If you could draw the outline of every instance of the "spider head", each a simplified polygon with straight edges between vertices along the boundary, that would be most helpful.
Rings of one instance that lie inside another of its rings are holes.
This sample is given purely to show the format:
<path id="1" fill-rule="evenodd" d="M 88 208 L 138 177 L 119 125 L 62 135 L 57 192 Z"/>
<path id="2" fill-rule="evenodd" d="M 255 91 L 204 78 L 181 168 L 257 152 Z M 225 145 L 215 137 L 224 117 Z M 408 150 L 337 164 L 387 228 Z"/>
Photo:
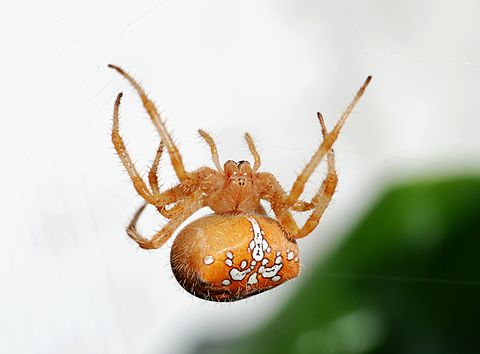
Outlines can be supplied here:
<path id="1" fill-rule="evenodd" d="M 253 176 L 253 172 L 249 162 L 243 161 L 236 162 L 232 160 L 228 160 L 224 165 L 224 169 L 227 181 L 236 185 L 242 187 L 246 185 L 252 181 Z"/>

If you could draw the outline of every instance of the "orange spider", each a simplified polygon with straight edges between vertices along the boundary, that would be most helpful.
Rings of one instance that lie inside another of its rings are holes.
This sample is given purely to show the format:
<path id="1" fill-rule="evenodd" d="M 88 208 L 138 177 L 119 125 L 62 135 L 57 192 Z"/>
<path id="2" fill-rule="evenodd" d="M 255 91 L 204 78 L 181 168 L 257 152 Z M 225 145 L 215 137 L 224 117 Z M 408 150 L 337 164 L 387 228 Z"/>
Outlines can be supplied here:
<path id="1" fill-rule="evenodd" d="M 148 175 L 149 187 L 142 179 L 128 154 L 124 143 L 119 133 L 119 109 L 122 93 L 118 94 L 114 107 L 112 137 L 115 149 L 130 177 L 137 192 L 146 201 L 135 214 L 126 232 L 143 249 L 153 249 L 161 247 L 184 221 L 201 208 L 209 207 L 214 213 L 194 221 L 183 228 L 174 241 L 171 251 L 171 266 L 175 277 L 182 287 L 195 296 L 212 301 L 236 301 L 273 288 L 297 276 L 300 270 L 299 253 L 296 240 L 310 234 L 317 226 L 334 193 L 337 183 L 332 146 L 337 138 L 341 128 L 371 80 L 371 76 L 368 77 L 331 132 L 327 132 L 322 115 L 317 113 L 322 130 L 323 141 L 294 183 L 290 193 L 286 193 L 275 177 L 269 172 L 258 172 L 261 160 L 251 136 L 246 132 L 245 138 L 254 159 L 253 169 L 248 161 L 235 162 L 229 159 L 222 168 L 214 141 L 205 131 L 199 130 L 200 135 L 210 147 L 212 159 L 216 168 L 203 167 L 191 172 L 185 170 L 181 155 L 166 128 L 158 111 L 139 84 L 127 73 L 117 66 L 109 65 L 127 79 L 140 95 L 145 108 L 161 138 L 160 144 Z M 140 235 L 136 229 L 136 223 L 147 204 L 153 205 L 169 222 L 149 239 Z M 175 187 L 160 192 L 157 177 L 157 169 L 165 145 L 179 182 Z M 305 184 L 325 155 L 327 156 L 328 170 L 327 176 L 310 202 L 300 200 Z M 313 210 L 303 226 L 299 228 L 290 211 L 304 212 Z M 271 206 L 276 218 L 268 217 L 259 201 L 266 200 Z"/>

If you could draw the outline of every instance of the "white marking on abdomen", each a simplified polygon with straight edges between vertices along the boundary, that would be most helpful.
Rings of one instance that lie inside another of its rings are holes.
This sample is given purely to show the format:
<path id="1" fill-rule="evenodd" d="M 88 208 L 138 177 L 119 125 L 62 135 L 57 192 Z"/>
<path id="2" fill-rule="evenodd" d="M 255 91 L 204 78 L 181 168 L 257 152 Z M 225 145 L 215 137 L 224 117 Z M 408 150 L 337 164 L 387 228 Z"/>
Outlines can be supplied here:
<path id="1" fill-rule="evenodd" d="M 230 277 L 232 281 L 240 281 L 244 280 L 246 276 L 254 270 L 257 263 L 261 263 L 257 271 L 251 274 L 246 282 L 248 286 L 258 285 L 258 277 L 259 273 L 264 279 L 270 279 L 275 282 L 278 282 L 282 277 L 278 274 L 283 266 L 283 259 L 280 251 L 275 251 L 275 256 L 274 263 L 271 267 L 267 267 L 269 261 L 266 257 L 266 252 L 270 253 L 272 251 L 267 241 L 264 237 L 264 233 L 256 219 L 252 217 L 247 217 L 247 219 L 251 225 L 250 231 L 253 232 L 253 237 L 249 243 L 248 252 L 251 252 L 252 259 L 249 266 L 247 260 L 242 260 L 238 268 L 233 268 L 233 263 L 234 255 L 231 251 L 226 252 L 226 257 L 225 262 L 227 266 L 232 267 L 229 272 Z M 286 256 L 287 260 L 292 260 L 295 256 L 295 260 L 298 261 L 293 252 L 287 249 Z M 230 280 L 226 279 L 222 281 L 222 285 L 227 286 L 231 284 Z"/>
<path id="2" fill-rule="evenodd" d="M 230 275 L 233 280 L 239 281 L 243 280 L 248 273 L 252 271 L 251 270 L 249 267 L 247 270 L 241 271 L 235 268 L 232 268 L 230 271 Z"/>
<path id="3" fill-rule="evenodd" d="M 272 279 L 276 277 L 281 268 L 283 267 L 282 258 L 281 256 L 277 256 L 275 260 L 275 264 L 271 267 L 267 268 L 266 266 L 265 268 L 266 263 L 262 262 L 263 265 L 258 269 L 258 271 L 262 276 L 264 278 L 273 278 L 271 279 L 275 281 L 277 281 L 281 278 L 275 278 L 276 280 Z"/>
<path id="4" fill-rule="evenodd" d="M 204 257 L 204 263 L 205 265 L 209 265 L 213 263 L 214 261 L 214 260 L 213 256 L 209 255 L 208 255 Z"/>
<path id="5" fill-rule="evenodd" d="M 250 243 L 250 247 L 249 247 L 252 251 L 252 256 L 255 261 L 261 261 L 264 257 L 264 252 L 268 247 L 268 243 L 263 237 L 262 231 L 257 221 L 252 217 L 248 217 L 247 220 L 251 223 L 252 227 L 253 235 L 253 239 Z"/>
<path id="6" fill-rule="evenodd" d="M 263 266 L 260 267 L 258 271 L 262 276 L 264 278 L 271 278 L 275 277 L 283 266 L 283 264 L 276 264 L 271 267 L 267 268 Z"/>
<path id="7" fill-rule="evenodd" d="M 256 272 L 251 275 L 250 276 L 247 282 L 248 285 L 254 285 L 258 283 L 257 278 L 257 272 Z"/>

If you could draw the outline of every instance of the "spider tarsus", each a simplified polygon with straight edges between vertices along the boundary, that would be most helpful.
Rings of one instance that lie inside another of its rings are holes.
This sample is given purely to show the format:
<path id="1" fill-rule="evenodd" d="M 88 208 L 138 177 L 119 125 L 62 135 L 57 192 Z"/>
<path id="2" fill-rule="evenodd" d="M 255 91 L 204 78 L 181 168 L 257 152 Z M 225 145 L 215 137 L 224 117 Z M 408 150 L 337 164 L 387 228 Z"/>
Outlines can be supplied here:
<path id="1" fill-rule="evenodd" d="M 121 93 L 118 93 L 116 100 L 116 104 L 120 103 L 121 99 L 123 96 L 123 92 L 119 92 Z"/>
<path id="2" fill-rule="evenodd" d="M 363 89 L 365 89 L 368 85 L 370 82 L 372 78 L 372 75 L 369 75 L 362 86 Z"/>
<path id="3" fill-rule="evenodd" d="M 372 75 L 369 75 L 357 93 L 357 95 L 356 95 L 358 99 L 362 96 L 366 88 L 370 82 L 372 78 Z"/>
<path id="4" fill-rule="evenodd" d="M 108 67 L 113 69 L 115 70 L 124 76 L 127 76 L 126 72 L 120 67 L 112 64 L 108 64 Z"/>
<path id="5" fill-rule="evenodd" d="M 317 112 L 317 117 L 320 123 L 323 137 L 325 138 L 326 134 L 327 136 L 327 131 L 325 123 L 323 116 L 320 112 Z"/>

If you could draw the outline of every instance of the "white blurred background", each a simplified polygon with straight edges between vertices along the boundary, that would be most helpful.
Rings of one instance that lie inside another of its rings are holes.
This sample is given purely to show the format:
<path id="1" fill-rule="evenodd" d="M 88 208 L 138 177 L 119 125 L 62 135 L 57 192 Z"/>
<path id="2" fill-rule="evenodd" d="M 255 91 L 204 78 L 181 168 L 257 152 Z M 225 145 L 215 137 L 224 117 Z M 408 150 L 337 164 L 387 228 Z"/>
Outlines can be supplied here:
<path id="1" fill-rule="evenodd" d="M 244 130 L 252 133 L 260 148 L 263 159 L 262 169 L 274 173 L 287 189 L 322 139 L 315 112 L 321 110 L 331 128 L 368 74 L 373 74 L 373 81 L 335 144 L 340 183 L 333 202 L 316 231 L 300 243 L 304 273 L 336 243 L 387 184 L 407 178 L 480 171 L 480 120 L 478 114 L 480 83 L 480 3 L 476 1 L 335 1 L 293 0 L 271 1 L 192 0 L 104 1 L 4 1 L 0 3 L 0 98 L 0 157 L 2 164 L 0 191 L 0 353 L 183 353 L 203 337 L 231 337 L 263 322 L 296 290 L 303 278 L 245 301 L 231 304 L 207 303 L 186 293 L 173 278 L 169 264 L 169 246 L 156 251 L 144 252 L 125 236 L 124 228 L 140 201 L 111 146 L 109 134 L 114 97 L 120 90 L 125 93 L 121 114 L 121 127 L 132 156 L 145 174 L 159 141 L 135 93 L 119 75 L 107 68 L 107 63 L 119 64 L 139 79 L 164 114 L 184 157 L 188 169 L 211 164 L 208 148 L 197 138 L 197 128 L 207 128 L 217 139 L 222 160 L 251 159 L 242 137 Z M 151 210 L 141 221 L 141 230 L 148 235 L 165 222 Z M 167 158 L 163 158 L 161 182 L 166 188 L 176 182 Z M 309 184 L 307 196 L 319 185 L 325 172 L 320 168 Z"/>

